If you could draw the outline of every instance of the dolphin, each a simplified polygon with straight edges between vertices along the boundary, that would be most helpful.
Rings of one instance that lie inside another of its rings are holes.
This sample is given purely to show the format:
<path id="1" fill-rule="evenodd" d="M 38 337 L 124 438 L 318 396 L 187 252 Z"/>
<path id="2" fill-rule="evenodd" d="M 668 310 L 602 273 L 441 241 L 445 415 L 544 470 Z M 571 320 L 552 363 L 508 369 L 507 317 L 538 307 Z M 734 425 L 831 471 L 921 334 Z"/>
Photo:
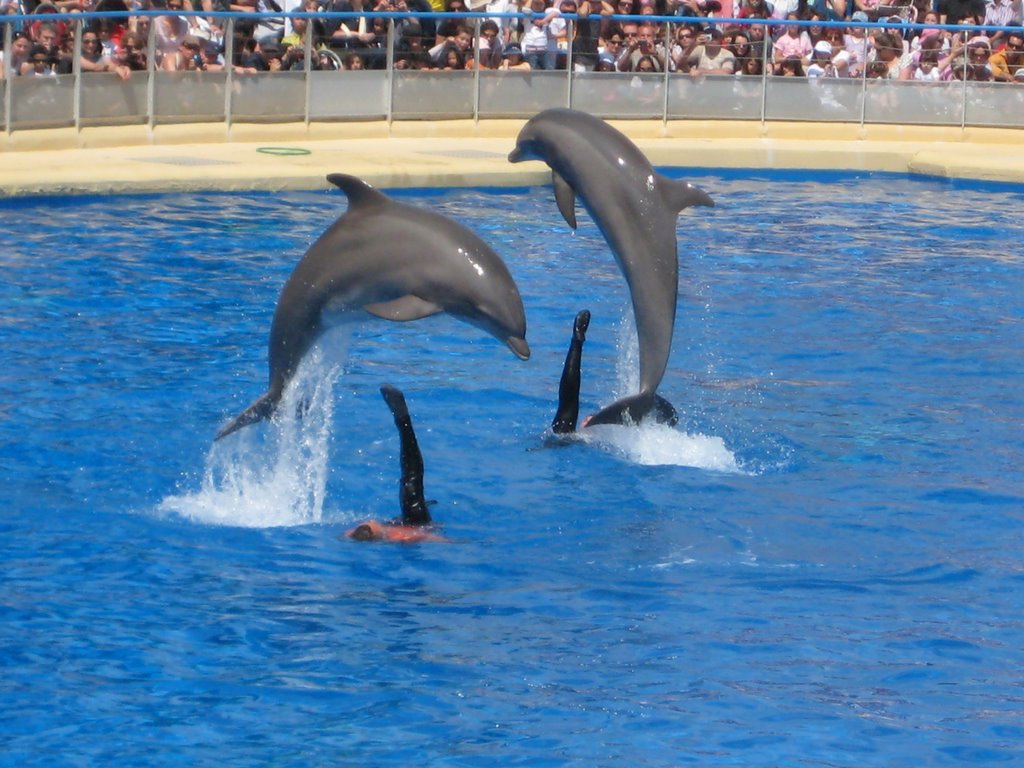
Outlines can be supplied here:
<path id="1" fill-rule="evenodd" d="M 570 227 L 576 229 L 575 201 L 578 196 L 607 241 L 629 287 L 639 342 L 639 392 L 614 402 L 588 419 L 584 424 L 636 423 L 653 410 L 660 420 L 675 424 L 675 409 L 656 393 L 666 368 L 673 335 L 678 285 L 676 222 L 679 211 L 691 205 L 714 206 L 714 202 L 706 192 L 690 184 L 665 177 L 655 171 L 647 159 L 629 138 L 602 120 L 583 112 L 562 108 L 541 111 L 524 125 L 508 158 L 513 163 L 538 158 L 551 168 L 557 207 Z"/>
<path id="2" fill-rule="evenodd" d="M 444 312 L 484 330 L 505 343 L 520 359 L 529 359 L 525 313 L 518 288 L 502 259 L 470 230 L 439 214 L 396 202 L 358 178 L 343 174 L 330 174 L 327 180 L 340 188 L 348 197 L 348 208 L 305 253 L 283 288 L 274 313 L 268 344 L 269 389 L 218 433 L 215 440 L 272 415 L 303 357 L 327 329 L 323 310 L 348 314 L 364 310 L 371 315 L 393 321 L 409 321 Z"/>

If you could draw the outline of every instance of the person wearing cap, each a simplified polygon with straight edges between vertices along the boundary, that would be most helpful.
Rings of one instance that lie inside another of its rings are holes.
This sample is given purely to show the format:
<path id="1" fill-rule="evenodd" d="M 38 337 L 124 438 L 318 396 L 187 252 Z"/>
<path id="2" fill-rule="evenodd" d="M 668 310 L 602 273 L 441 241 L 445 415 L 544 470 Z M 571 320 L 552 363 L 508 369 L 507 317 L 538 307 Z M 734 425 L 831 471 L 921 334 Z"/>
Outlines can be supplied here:
<path id="1" fill-rule="evenodd" d="M 868 22 L 868 17 L 864 12 L 858 11 L 851 16 L 851 25 L 847 28 L 844 37 L 844 47 L 849 57 L 848 69 L 850 77 L 860 77 L 868 61 L 873 55 L 873 46 L 871 38 L 867 35 L 865 27 L 859 25 Z"/>
<path id="2" fill-rule="evenodd" d="M 735 73 L 735 58 L 732 52 L 723 46 L 723 32 L 716 27 L 712 27 L 697 37 L 697 45 L 688 56 L 689 73 L 695 77 L 712 74 L 731 75 Z"/>
<path id="3" fill-rule="evenodd" d="M 519 46 L 513 43 L 504 48 L 502 52 L 502 61 L 498 68 L 504 70 L 527 71 L 531 69 L 529 62 L 525 61 L 522 50 Z"/>
<path id="4" fill-rule="evenodd" d="M 807 78 L 830 77 L 837 77 L 836 72 L 831 60 L 833 51 L 831 43 L 823 39 L 814 44 L 811 60 L 805 71 Z"/>

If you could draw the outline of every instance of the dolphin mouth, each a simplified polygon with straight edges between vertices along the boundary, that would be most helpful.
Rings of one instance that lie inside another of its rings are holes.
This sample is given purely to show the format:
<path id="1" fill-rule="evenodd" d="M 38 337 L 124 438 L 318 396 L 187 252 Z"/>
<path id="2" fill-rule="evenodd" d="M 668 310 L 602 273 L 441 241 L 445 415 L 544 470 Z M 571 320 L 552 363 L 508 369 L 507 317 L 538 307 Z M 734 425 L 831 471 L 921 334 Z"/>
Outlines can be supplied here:
<path id="1" fill-rule="evenodd" d="M 528 360 L 531 354 L 529 346 L 527 342 L 524 338 L 514 337 L 509 337 L 506 341 L 506 343 L 516 356 L 523 360 Z"/>
<path id="2" fill-rule="evenodd" d="M 516 163 L 521 161 L 524 159 L 522 150 L 518 146 L 510 152 L 507 159 L 511 163 Z"/>

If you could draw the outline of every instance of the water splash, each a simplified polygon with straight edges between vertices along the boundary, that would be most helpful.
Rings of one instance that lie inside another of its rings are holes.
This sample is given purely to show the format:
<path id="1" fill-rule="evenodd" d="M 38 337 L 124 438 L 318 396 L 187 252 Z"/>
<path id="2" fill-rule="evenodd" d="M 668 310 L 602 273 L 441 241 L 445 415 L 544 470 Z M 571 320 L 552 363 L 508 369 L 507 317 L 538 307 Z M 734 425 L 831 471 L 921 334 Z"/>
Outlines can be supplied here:
<path id="1" fill-rule="evenodd" d="M 687 433 L 663 424 L 645 423 L 639 426 L 597 425 L 579 431 L 580 438 L 586 443 L 595 445 L 636 464 L 649 466 L 668 465 L 683 466 L 737 474 L 742 471 L 733 452 L 728 449 L 721 437 Z"/>
<path id="2" fill-rule="evenodd" d="M 206 458 L 201 487 L 197 492 L 167 497 L 158 505 L 158 512 L 178 515 L 196 522 L 221 525 L 259 528 L 320 523 L 324 517 L 324 504 L 328 476 L 332 421 L 335 401 L 334 385 L 341 372 L 341 365 L 326 365 L 319 349 L 314 349 L 303 362 L 298 373 L 289 385 L 273 419 L 244 429 L 227 439 L 213 444 Z"/>

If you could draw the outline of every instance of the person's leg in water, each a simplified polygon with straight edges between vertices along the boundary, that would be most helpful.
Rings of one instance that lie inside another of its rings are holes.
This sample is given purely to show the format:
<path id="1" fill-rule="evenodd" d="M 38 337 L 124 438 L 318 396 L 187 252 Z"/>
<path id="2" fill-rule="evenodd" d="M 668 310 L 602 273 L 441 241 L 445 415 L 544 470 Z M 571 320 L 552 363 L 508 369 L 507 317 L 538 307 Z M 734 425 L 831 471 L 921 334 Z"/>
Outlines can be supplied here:
<path id="1" fill-rule="evenodd" d="M 410 526 L 426 526 L 432 523 L 423 489 L 424 464 L 403 393 L 393 386 L 385 385 L 379 390 L 392 413 L 400 438 L 400 465 L 401 469 L 400 490 L 400 502 L 401 516 L 392 523 Z"/>
<path id="2" fill-rule="evenodd" d="M 400 461 L 401 469 L 400 492 L 401 516 L 387 523 L 371 520 L 362 523 L 346 533 L 346 537 L 359 541 L 385 541 L 401 543 L 414 543 L 428 541 L 447 541 L 432 529 L 432 521 L 423 489 L 424 464 L 404 397 L 401 391 L 389 385 L 383 385 L 380 390 L 393 415 L 400 439 Z"/>
<path id="3" fill-rule="evenodd" d="M 556 434 L 566 434 L 575 432 L 579 414 L 579 395 L 581 379 L 581 370 L 582 350 L 590 320 L 590 311 L 582 310 L 575 317 L 572 337 L 563 368 L 559 389 L 559 397 L 557 411 L 551 426 L 552 432 Z"/>

